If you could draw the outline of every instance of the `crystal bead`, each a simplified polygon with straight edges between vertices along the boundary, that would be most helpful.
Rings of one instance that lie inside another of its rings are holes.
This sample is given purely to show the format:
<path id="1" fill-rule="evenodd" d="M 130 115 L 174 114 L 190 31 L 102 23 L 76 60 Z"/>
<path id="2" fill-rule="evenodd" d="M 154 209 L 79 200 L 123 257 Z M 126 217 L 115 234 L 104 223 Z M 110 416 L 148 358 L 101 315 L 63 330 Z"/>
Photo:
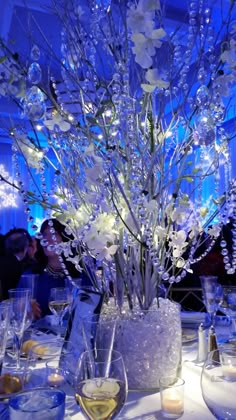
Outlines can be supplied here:
<path id="1" fill-rule="evenodd" d="M 230 268 L 227 270 L 227 274 L 231 275 L 235 273 L 235 269 L 234 268 Z"/>
<path id="2" fill-rule="evenodd" d="M 225 266 L 225 270 L 226 268 L 227 272 L 230 268 L 231 270 L 231 266 L 228 262 Z"/>
<path id="3" fill-rule="evenodd" d="M 33 61 L 38 61 L 40 57 L 40 51 L 38 46 L 37 45 L 33 45 L 32 49 L 31 50 L 30 56 Z"/>
<path id="4" fill-rule="evenodd" d="M 209 92 L 208 88 L 204 85 L 203 85 L 199 87 L 196 93 L 196 99 L 199 104 L 202 105 L 206 104 L 208 100 Z"/>
<path id="5" fill-rule="evenodd" d="M 163 281 L 167 281 L 169 278 L 170 277 L 168 273 L 166 271 L 164 274 L 163 272 L 162 279 Z"/>
<path id="6" fill-rule="evenodd" d="M 42 118 L 46 110 L 46 106 L 44 100 L 44 95 L 42 91 L 37 87 L 33 85 L 27 92 L 25 97 L 23 101 L 23 107 L 25 115 L 31 120 L 38 120 Z"/>
<path id="7" fill-rule="evenodd" d="M 228 250 L 226 249 L 222 249 L 221 254 L 224 256 L 228 255 Z"/>
<path id="8" fill-rule="evenodd" d="M 224 240 L 223 239 L 220 243 L 220 245 L 223 249 L 224 248 L 227 246 L 227 242 Z"/>
<path id="9" fill-rule="evenodd" d="M 42 73 L 41 68 L 39 64 L 35 62 L 33 62 L 30 66 L 28 70 L 27 77 L 28 77 L 28 81 L 32 84 L 37 84 L 41 82 L 42 77 Z"/>

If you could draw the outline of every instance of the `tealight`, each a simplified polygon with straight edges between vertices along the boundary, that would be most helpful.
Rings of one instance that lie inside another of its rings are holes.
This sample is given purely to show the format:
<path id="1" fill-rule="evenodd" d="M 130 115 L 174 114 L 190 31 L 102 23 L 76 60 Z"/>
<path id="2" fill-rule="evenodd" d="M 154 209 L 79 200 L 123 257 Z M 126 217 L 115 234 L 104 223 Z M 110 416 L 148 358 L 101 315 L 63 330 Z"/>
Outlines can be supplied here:
<path id="1" fill-rule="evenodd" d="M 181 399 L 163 398 L 162 403 L 162 410 L 166 412 L 167 413 L 179 415 L 183 413 L 183 402 Z"/>
<path id="2" fill-rule="evenodd" d="M 170 378 L 162 378 L 160 381 L 161 408 L 163 416 L 169 418 L 178 418 L 183 414 L 184 410 L 184 381 L 180 378 L 174 378 L 168 377 Z"/>
<path id="3" fill-rule="evenodd" d="M 55 372 L 50 373 L 47 378 L 47 381 L 50 386 L 54 386 L 55 387 L 60 386 L 64 383 L 65 379 L 63 375 L 61 373 L 57 372 L 57 369 L 55 369 Z"/>
<path id="4" fill-rule="evenodd" d="M 236 380 L 236 366 L 230 365 L 223 365 L 222 368 L 223 375 L 226 379 L 231 380 Z"/>

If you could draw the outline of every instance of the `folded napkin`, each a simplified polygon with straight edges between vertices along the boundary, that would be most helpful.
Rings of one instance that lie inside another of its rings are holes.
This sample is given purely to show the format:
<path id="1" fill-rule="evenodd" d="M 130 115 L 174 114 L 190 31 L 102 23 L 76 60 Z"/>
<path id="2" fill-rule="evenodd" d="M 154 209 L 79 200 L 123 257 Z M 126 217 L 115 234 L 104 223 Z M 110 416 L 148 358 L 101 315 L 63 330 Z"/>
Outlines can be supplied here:
<path id="1" fill-rule="evenodd" d="M 182 311 L 181 314 L 181 319 L 182 323 L 187 324 L 197 324 L 204 323 L 206 318 L 206 313 L 204 312 L 198 312 L 190 311 L 186 312 Z"/>

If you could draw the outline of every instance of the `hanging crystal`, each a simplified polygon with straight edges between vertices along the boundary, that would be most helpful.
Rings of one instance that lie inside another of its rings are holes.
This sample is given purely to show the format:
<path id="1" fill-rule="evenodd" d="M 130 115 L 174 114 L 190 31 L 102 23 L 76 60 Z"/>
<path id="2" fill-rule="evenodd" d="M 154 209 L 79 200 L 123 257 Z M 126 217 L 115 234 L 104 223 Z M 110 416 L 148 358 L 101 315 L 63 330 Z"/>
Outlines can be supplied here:
<path id="1" fill-rule="evenodd" d="M 206 146 L 212 144 L 215 140 L 215 131 L 214 120 L 213 120 L 211 112 L 206 109 L 199 113 L 195 120 L 195 128 L 194 137 L 198 139 L 199 144 L 205 144 Z"/>
<path id="2" fill-rule="evenodd" d="M 201 106 L 205 105 L 208 101 L 209 91 L 207 87 L 208 86 L 203 85 L 199 87 L 196 93 L 196 97 L 197 103 Z"/>
<path id="3" fill-rule="evenodd" d="M 36 45 L 34 45 L 31 50 L 30 56 L 33 62 L 34 61 L 38 61 L 40 57 L 40 51 L 38 46 Z"/>
<path id="4" fill-rule="evenodd" d="M 38 120 L 42 118 L 46 110 L 46 105 L 44 101 L 45 97 L 43 93 L 38 87 L 34 86 L 27 90 L 23 103 L 24 114 L 31 120 Z"/>
<path id="5" fill-rule="evenodd" d="M 27 75 L 28 79 L 28 81 L 32 84 L 37 84 L 41 82 L 42 77 L 42 73 L 41 68 L 39 64 L 35 62 L 33 62 L 29 67 Z"/>

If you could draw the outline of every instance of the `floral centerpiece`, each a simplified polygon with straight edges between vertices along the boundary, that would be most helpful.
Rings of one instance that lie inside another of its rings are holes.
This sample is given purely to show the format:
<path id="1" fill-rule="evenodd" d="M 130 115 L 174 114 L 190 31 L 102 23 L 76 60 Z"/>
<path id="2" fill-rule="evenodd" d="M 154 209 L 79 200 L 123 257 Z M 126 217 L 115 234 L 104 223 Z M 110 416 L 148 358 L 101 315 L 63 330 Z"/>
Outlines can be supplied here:
<path id="1" fill-rule="evenodd" d="M 48 41 L 50 59 L 60 60 L 61 72 L 59 76 L 50 75 L 50 80 L 46 82 L 40 64 L 40 45 L 34 45 L 31 51 L 31 63 L 27 66 L 2 43 L 1 64 L 1 95 L 10 96 L 20 105 L 24 117 L 22 127 L 10 127 L 13 140 L 14 161 L 17 169 L 19 157 L 23 156 L 34 186 L 31 190 L 25 188 L 19 170 L 16 184 L 22 195 L 30 223 L 35 224 L 29 208 L 35 201 L 42 204 L 46 216 L 56 216 L 67 225 L 68 236 L 73 234 L 74 240 L 60 245 L 58 249 L 81 271 L 81 261 L 92 255 L 105 274 L 101 284 L 95 275 L 93 279 L 97 288 L 107 288 L 107 280 L 112 281 L 115 301 L 121 309 L 125 298 L 130 309 L 137 307 L 147 311 L 154 304 L 163 284 L 166 289 L 183 278 L 196 260 L 196 252 L 205 240 L 205 230 L 211 238 L 199 259 L 211 249 L 229 212 L 234 206 L 234 183 L 231 179 L 229 141 L 233 134 L 225 131 L 224 122 L 230 107 L 230 99 L 235 78 L 235 47 L 234 2 L 226 1 L 221 12 L 223 17 L 220 22 L 213 17 L 214 10 L 204 6 L 202 2 L 190 2 L 184 25 L 170 25 L 171 10 L 167 3 L 157 0 L 86 2 L 71 1 L 59 2 L 54 11 L 61 23 L 61 57 L 56 57 Z M 50 170 L 54 171 L 54 182 L 48 192 L 44 175 Z M 204 191 L 208 184 L 214 186 L 206 199 Z M 41 130 L 39 135 L 35 126 L 40 122 Z M 217 223 L 211 224 L 218 213 Z M 228 270 L 234 271 L 235 267 L 228 266 Z"/>

